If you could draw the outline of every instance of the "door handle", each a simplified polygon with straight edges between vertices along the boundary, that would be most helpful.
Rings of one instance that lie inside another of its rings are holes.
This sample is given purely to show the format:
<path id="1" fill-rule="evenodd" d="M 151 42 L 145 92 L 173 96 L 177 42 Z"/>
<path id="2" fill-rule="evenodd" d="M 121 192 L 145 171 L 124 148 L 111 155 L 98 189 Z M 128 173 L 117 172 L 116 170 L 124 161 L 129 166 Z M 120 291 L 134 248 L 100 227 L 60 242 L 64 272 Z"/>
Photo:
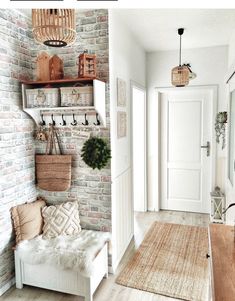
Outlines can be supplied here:
<path id="1" fill-rule="evenodd" d="M 206 145 L 202 145 L 201 148 L 203 149 L 207 149 L 207 156 L 210 156 L 210 143 L 208 140 Z"/>

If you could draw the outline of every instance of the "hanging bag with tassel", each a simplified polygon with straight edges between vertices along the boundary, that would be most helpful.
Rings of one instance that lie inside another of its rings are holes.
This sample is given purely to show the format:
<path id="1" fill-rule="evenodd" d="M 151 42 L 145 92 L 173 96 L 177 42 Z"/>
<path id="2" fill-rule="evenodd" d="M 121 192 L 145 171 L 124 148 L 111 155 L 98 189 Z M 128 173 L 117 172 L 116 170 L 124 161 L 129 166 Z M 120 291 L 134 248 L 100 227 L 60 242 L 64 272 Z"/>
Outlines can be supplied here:
<path id="1" fill-rule="evenodd" d="M 62 155 L 60 144 L 57 133 L 53 125 L 50 125 L 49 132 L 46 149 L 46 155 L 37 154 L 35 158 L 36 166 L 36 174 L 37 186 L 42 189 L 48 191 L 65 191 L 69 189 L 71 185 L 71 171 L 72 155 Z"/>

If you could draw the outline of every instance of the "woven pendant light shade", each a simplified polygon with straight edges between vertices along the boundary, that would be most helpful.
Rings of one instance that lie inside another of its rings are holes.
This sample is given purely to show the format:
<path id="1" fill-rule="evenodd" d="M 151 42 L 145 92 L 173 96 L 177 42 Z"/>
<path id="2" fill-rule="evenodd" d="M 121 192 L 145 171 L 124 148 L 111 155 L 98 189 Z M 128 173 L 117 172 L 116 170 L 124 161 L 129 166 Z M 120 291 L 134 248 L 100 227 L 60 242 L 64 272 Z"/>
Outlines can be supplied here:
<path id="1" fill-rule="evenodd" d="M 171 73 L 172 79 L 171 77 L 172 85 L 173 85 L 177 87 L 181 87 L 185 86 L 189 84 L 189 70 L 187 66 L 178 66 L 173 68 Z"/>
<path id="2" fill-rule="evenodd" d="M 32 18 L 33 34 L 35 39 L 40 43 L 53 47 L 63 47 L 70 44 L 74 42 L 76 38 L 75 9 L 32 9 Z"/>
<path id="3" fill-rule="evenodd" d="M 184 28 L 179 28 L 178 30 L 178 34 L 180 37 L 180 41 L 179 60 L 179 65 L 173 68 L 171 72 L 171 79 L 172 85 L 176 86 L 177 87 L 182 87 L 189 84 L 189 79 L 190 71 L 187 65 L 181 65 L 181 39 L 184 32 Z"/>

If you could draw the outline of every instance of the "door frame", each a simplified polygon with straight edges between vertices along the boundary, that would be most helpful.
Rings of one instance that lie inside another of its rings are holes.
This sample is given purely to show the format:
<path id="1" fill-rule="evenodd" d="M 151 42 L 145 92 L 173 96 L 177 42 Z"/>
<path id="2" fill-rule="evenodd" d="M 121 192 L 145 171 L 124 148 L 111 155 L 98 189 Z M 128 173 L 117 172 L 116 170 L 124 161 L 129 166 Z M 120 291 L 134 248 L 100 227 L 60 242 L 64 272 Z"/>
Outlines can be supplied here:
<path id="1" fill-rule="evenodd" d="M 132 114 L 133 102 L 133 90 L 132 92 L 133 87 L 134 87 L 140 90 L 143 90 L 145 95 L 144 112 L 145 119 L 144 121 L 145 129 L 144 131 L 145 135 L 144 139 L 145 141 L 145 145 L 144 158 L 145 156 L 144 163 L 145 170 L 144 179 L 145 177 L 144 186 L 144 193 L 145 197 L 144 204 L 144 211 L 145 213 L 148 209 L 148 204 L 147 200 L 148 194 L 147 189 L 148 181 L 147 177 L 148 173 L 147 167 L 148 169 L 147 158 L 147 94 L 146 87 L 132 80 L 130 82 L 130 128 L 131 136 L 130 134 L 131 139 L 130 143 L 131 147 L 131 180 L 132 178 L 131 187 L 133 203 L 133 209 L 134 207 L 134 180 L 133 182 L 134 176 L 134 172 L 133 165 L 134 167 L 133 158 L 133 137 L 132 133 L 133 131 L 133 118 Z"/>
<path id="2" fill-rule="evenodd" d="M 218 108 L 218 85 L 194 85 L 186 87 L 156 87 L 155 90 L 158 102 L 158 131 L 159 129 L 158 136 L 158 167 L 157 165 L 158 171 L 158 179 L 159 177 L 158 185 L 159 189 L 158 194 L 158 207 L 161 211 L 161 197 L 162 193 L 161 190 L 162 186 L 161 177 L 161 160 L 162 156 L 161 151 L 161 130 L 162 126 L 161 109 L 161 99 L 160 94 L 169 91 L 178 91 L 196 89 L 205 89 L 211 91 L 213 96 L 212 99 L 212 120 L 215 120 Z M 212 135 L 211 148 L 211 185 L 211 192 L 214 188 L 216 183 L 216 179 L 217 173 L 216 175 L 217 168 L 216 170 L 217 154 L 217 148 L 216 137 L 214 127 L 214 122 L 211 126 Z"/>

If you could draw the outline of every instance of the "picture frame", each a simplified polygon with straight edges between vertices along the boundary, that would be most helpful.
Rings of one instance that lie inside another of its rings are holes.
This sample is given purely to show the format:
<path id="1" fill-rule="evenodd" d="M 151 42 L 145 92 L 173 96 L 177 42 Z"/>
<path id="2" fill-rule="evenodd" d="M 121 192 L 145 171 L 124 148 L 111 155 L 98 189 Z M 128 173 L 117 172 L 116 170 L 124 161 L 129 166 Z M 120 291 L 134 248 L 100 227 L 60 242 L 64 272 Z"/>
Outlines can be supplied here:
<path id="1" fill-rule="evenodd" d="M 127 136 L 127 116 L 126 112 L 122 111 L 118 111 L 117 114 L 117 138 L 122 138 Z"/>
<path id="2" fill-rule="evenodd" d="M 126 100 L 127 96 L 126 87 L 126 81 L 120 78 L 117 78 L 117 106 L 122 107 L 126 107 Z"/>

